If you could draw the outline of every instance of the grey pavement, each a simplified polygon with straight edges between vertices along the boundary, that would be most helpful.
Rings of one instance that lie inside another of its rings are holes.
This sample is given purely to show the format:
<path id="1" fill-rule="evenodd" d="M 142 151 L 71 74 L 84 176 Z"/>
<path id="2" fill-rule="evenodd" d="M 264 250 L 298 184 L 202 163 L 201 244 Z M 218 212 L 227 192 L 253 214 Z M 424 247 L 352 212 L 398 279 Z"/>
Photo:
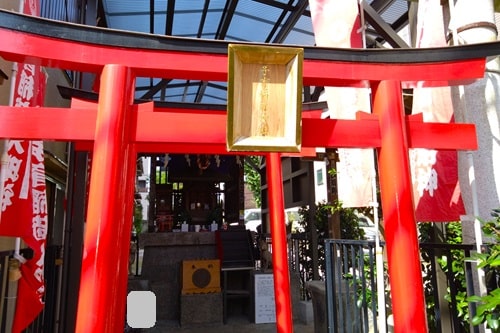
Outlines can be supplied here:
<path id="1" fill-rule="evenodd" d="M 182 327 L 181 328 L 177 322 L 157 322 L 154 328 L 147 329 L 135 330 L 130 332 L 151 333 L 196 333 L 200 332 L 207 333 L 250 333 L 254 332 L 265 333 L 273 333 L 277 332 L 276 324 L 272 323 L 258 324 L 252 323 L 245 317 L 232 317 L 228 319 L 227 324 L 212 324 L 200 326 Z M 295 333 L 314 333 L 314 324 L 312 323 L 306 325 L 299 322 L 294 322 L 293 327 Z"/>

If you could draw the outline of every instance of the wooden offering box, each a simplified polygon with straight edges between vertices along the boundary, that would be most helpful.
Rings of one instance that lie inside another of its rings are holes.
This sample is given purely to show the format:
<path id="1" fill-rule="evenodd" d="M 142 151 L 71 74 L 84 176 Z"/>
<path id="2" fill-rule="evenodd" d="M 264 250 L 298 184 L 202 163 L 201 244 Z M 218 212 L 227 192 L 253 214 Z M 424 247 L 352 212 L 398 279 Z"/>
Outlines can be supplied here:
<path id="1" fill-rule="evenodd" d="M 230 44 L 228 48 L 229 68 L 228 88 L 227 149 L 233 151 L 299 152 L 301 143 L 302 70 L 303 56 L 303 49 L 297 48 Z"/>

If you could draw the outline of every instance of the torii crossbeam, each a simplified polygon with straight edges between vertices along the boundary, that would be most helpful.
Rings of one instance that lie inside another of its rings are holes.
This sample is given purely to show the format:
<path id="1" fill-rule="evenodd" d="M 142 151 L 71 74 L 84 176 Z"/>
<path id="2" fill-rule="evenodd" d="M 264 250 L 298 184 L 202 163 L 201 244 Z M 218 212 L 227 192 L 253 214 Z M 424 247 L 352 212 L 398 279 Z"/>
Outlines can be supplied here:
<path id="1" fill-rule="evenodd" d="M 57 22 L 0 11 L 0 55 L 7 60 L 86 72 L 102 73 L 98 103 L 73 101 L 71 108 L 32 108 L 0 107 L 0 138 L 59 140 L 76 142 L 84 147 L 92 144 L 93 157 L 77 321 L 77 332 L 117 332 L 123 329 L 127 283 L 127 260 L 131 226 L 133 183 L 135 172 L 135 157 L 137 152 L 169 152 L 226 153 L 226 116 L 225 112 L 172 109 L 155 109 L 153 104 L 133 105 L 134 78 L 139 76 L 227 81 L 227 43 L 173 38 L 107 30 Z M 483 77 L 486 56 L 500 53 L 498 43 L 470 46 L 411 50 L 357 50 L 304 47 L 303 85 L 372 87 L 373 115 L 360 117 L 356 120 L 333 120 L 311 119 L 304 112 L 302 118 L 302 147 L 370 147 L 377 148 L 394 319 L 396 332 L 427 332 L 427 327 L 408 156 L 408 148 L 461 149 L 477 149 L 474 125 L 465 124 L 435 124 L 405 117 L 401 93 L 403 87 L 412 87 L 423 81 L 429 86 L 457 84 Z M 273 249 L 277 322 L 278 332 L 293 332 L 284 219 L 280 153 L 267 153 Z M 111 261 L 110 254 L 118 254 Z"/>

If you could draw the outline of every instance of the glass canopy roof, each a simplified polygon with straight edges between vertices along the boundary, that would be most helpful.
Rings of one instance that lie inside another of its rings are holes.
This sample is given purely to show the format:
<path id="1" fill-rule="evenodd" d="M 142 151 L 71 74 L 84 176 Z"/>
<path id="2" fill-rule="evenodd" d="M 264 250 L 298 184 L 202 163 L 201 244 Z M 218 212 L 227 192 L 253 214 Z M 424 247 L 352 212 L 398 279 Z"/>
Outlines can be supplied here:
<path id="1" fill-rule="evenodd" d="M 102 8 L 104 20 L 103 25 L 115 29 L 182 37 L 248 42 L 288 44 L 311 46 L 315 45 L 308 0 L 191 0 L 187 1 L 163 0 L 102 0 Z M 137 78 L 136 98 L 155 101 L 212 104 L 226 104 L 226 82 L 212 82 L 190 81 L 165 78 Z M 378 47 L 382 45 L 389 47 L 398 47 L 387 38 L 408 24 L 408 0 L 371 0 L 364 4 L 371 7 L 370 15 L 365 11 L 367 47 Z M 392 31 L 382 31 L 379 25 L 369 24 L 376 19 L 384 22 Z M 378 16 L 372 18 L 374 12 Z"/>

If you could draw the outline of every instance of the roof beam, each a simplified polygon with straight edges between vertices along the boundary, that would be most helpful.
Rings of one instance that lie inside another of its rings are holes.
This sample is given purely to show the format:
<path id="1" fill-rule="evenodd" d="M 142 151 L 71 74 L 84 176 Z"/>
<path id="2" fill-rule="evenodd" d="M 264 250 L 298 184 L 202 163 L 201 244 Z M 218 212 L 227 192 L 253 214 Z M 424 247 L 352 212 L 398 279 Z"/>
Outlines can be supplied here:
<path id="1" fill-rule="evenodd" d="M 201 103 L 203 97 L 205 93 L 207 87 L 208 81 L 203 81 L 201 82 L 200 83 L 199 88 L 198 88 L 194 102 L 197 103 Z"/>
<path id="2" fill-rule="evenodd" d="M 375 12 L 381 13 L 385 12 L 396 0 L 375 0 L 370 3 L 370 4 L 373 9 L 377 11 Z"/>
<path id="3" fill-rule="evenodd" d="M 276 33 L 279 27 L 282 23 L 285 18 L 287 13 L 293 9 L 288 10 L 284 8 L 283 7 L 281 13 L 279 17 L 276 21 L 275 25 L 273 27 L 265 40 L 266 44 L 267 43 L 271 42 L 272 38 Z M 289 0 L 288 5 L 288 6 L 292 7 L 290 6 L 292 5 L 294 0 Z M 269 5 L 271 5 L 272 4 L 266 3 L 264 4 Z"/>
<path id="4" fill-rule="evenodd" d="M 175 0 L 168 0 L 167 3 L 166 22 L 165 31 L 165 35 L 171 36 L 172 35 L 174 18 L 175 6 Z"/>
<path id="5" fill-rule="evenodd" d="M 154 25 L 155 7 L 155 0 L 150 0 L 150 33 L 153 34 L 154 34 Z"/>
<path id="6" fill-rule="evenodd" d="M 410 47 L 394 30 L 379 14 L 371 5 L 363 1 L 362 0 L 361 5 L 364 11 L 366 21 L 375 28 L 375 29 L 392 47 L 397 48 L 408 48 Z"/>
<path id="7" fill-rule="evenodd" d="M 155 96 L 154 95 L 162 89 L 164 89 L 171 80 L 169 79 L 162 79 L 150 89 L 142 96 L 141 95 L 141 99 L 147 99 L 145 100 L 151 99 Z"/>
<path id="8" fill-rule="evenodd" d="M 209 6 L 210 0 L 205 0 L 204 6 L 203 8 L 202 15 L 200 21 L 199 28 L 198 26 L 197 38 L 201 38 L 203 31 L 207 15 Z"/>
<path id="9" fill-rule="evenodd" d="M 298 21 L 309 4 L 309 0 L 300 0 L 298 4 L 294 8 L 294 9 L 286 21 L 282 29 L 278 33 L 276 37 L 274 38 L 273 43 L 283 43 L 283 42 Z"/>
<path id="10" fill-rule="evenodd" d="M 227 81 L 228 69 L 227 55 L 228 42 L 219 41 L 197 40 L 111 30 L 52 21 L 0 10 L 0 30 L 3 40 L 0 44 L 0 54 L 5 60 L 32 63 L 69 70 L 99 73 L 106 64 L 118 64 L 131 68 L 135 77 L 175 78 L 185 80 L 218 81 Z M 421 87 L 422 81 L 433 86 L 459 84 L 484 76 L 485 56 L 500 55 L 500 41 L 459 46 L 425 49 L 349 49 L 312 47 L 304 46 L 303 86 L 366 86 L 368 81 L 393 80 L 400 80 L 405 88 L 409 88 L 417 84 Z M 448 79 L 453 81 L 442 82 L 436 81 L 435 70 L 449 72 Z"/>
<path id="11" fill-rule="evenodd" d="M 228 29 L 234 15 L 238 0 L 230 0 L 226 2 L 226 3 L 216 34 L 216 39 L 223 40 L 224 40 L 227 34 Z"/>
<path id="12" fill-rule="evenodd" d="M 162 111 L 154 108 L 154 102 L 132 105 L 137 118 L 137 127 L 131 140 L 138 145 L 139 150 L 150 149 L 155 146 L 161 151 L 167 151 L 181 147 L 189 147 L 195 151 L 207 151 L 203 144 L 209 144 L 217 148 L 217 153 L 226 153 L 226 135 L 227 115 L 225 111 L 190 110 L 173 107 Z M 48 139 L 60 141 L 94 141 L 98 103 L 82 101 L 72 101 L 72 108 L 23 107 L 0 106 L 0 137 L 18 139 Z M 302 147 L 334 147 L 349 148 L 358 147 L 371 148 L 380 146 L 380 135 L 379 118 L 370 114 L 360 115 L 357 120 L 311 118 L 308 112 L 302 112 Z M 454 149 L 464 150 L 469 149 L 477 149 L 477 140 L 474 124 L 448 123 L 426 123 L 417 117 L 408 116 L 405 121 L 410 138 L 408 144 L 410 148 Z"/>

